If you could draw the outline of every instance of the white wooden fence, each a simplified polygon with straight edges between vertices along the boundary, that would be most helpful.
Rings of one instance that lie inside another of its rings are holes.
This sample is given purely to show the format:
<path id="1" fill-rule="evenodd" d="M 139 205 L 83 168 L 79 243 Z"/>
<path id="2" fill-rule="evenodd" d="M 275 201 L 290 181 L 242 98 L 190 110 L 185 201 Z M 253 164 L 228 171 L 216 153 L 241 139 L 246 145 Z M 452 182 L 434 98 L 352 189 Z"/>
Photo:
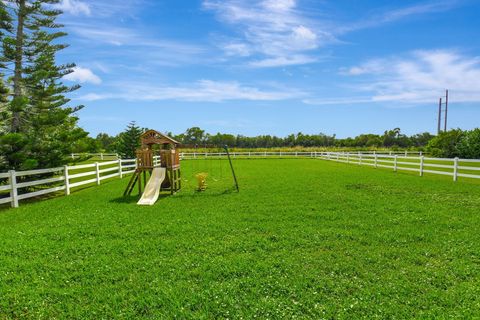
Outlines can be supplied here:
<path id="1" fill-rule="evenodd" d="M 57 192 L 64 191 L 64 195 L 69 195 L 72 189 L 81 186 L 89 184 L 95 184 L 100 185 L 101 181 L 117 177 L 121 178 L 125 175 L 134 172 L 136 167 L 136 160 L 132 159 L 101 162 L 71 166 L 66 166 L 48 169 L 44 169 L 24 171 L 16 171 L 12 170 L 6 173 L 0 173 L 0 204 L 10 203 L 13 208 L 19 207 L 19 201 L 30 198 Z M 35 186 L 40 189 L 34 191 L 28 190 Z M 49 175 L 45 178 L 41 178 L 42 175 Z M 7 196 L 2 197 L 2 194 Z M 23 193 L 18 191 L 24 191 Z"/>
<path id="2" fill-rule="evenodd" d="M 286 152 L 282 151 L 272 152 L 267 151 L 257 152 L 251 151 L 253 152 L 240 151 L 242 152 L 230 152 L 230 156 L 234 158 L 277 158 L 300 157 L 306 157 L 313 158 L 317 157 L 321 154 L 326 152 L 313 151 L 303 152 L 297 151 L 299 152 L 290 151 Z M 208 159 L 223 158 L 227 156 L 227 152 L 180 152 L 180 159 Z M 422 152 L 410 151 L 391 151 L 387 154 L 392 155 L 397 154 L 401 156 L 418 155 L 422 156 Z M 377 151 L 362 151 L 362 153 L 369 154 L 377 154 Z"/>
<path id="3" fill-rule="evenodd" d="M 109 158 L 120 159 L 120 156 L 116 153 L 72 153 L 69 157 L 73 160 L 84 157 L 93 157 L 98 158 L 103 161 L 104 160 Z"/>
<path id="4" fill-rule="evenodd" d="M 317 154 L 317 158 L 333 161 L 352 164 L 372 166 L 375 168 L 389 168 L 396 172 L 401 170 L 418 172 L 421 177 L 425 173 L 452 176 L 453 180 L 457 181 L 458 177 L 462 177 L 480 179 L 480 160 L 475 159 L 443 158 L 434 158 L 422 156 L 412 157 L 414 156 L 404 156 L 385 154 L 370 154 L 360 153 L 338 152 L 322 152 Z"/>
<path id="5" fill-rule="evenodd" d="M 11 171 L 0 174 L 0 205 L 10 203 L 12 207 L 19 207 L 19 201 L 30 198 L 63 191 L 68 196 L 73 188 L 89 184 L 99 184 L 104 180 L 123 176 L 134 172 L 136 167 L 136 159 L 118 159 L 118 160 L 71 166 L 66 166 L 55 168 L 24 171 Z M 395 171 L 403 170 L 418 172 L 421 177 L 426 173 L 452 176 L 454 181 L 461 177 L 480 179 L 480 160 L 465 159 L 433 158 L 422 156 L 411 156 L 407 153 L 395 154 L 386 154 L 355 152 L 232 152 L 231 156 L 235 158 L 265 158 L 269 157 L 302 158 L 310 158 L 327 160 L 352 164 L 372 166 L 376 168 L 389 168 Z M 227 153 L 180 153 L 181 159 L 217 159 L 226 157 Z M 160 160 L 157 155 L 154 159 L 154 165 L 160 165 Z M 30 190 L 36 186 L 35 190 Z"/>
<path id="6" fill-rule="evenodd" d="M 465 159 L 453 158 L 436 158 L 426 157 L 420 152 L 414 152 L 406 151 L 398 152 L 378 153 L 374 151 L 368 152 L 323 152 L 314 151 L 310 152 L 230 152 L 232 158 L 315 158 L 340 162 L 362 165 L 372 166 L 376 168 L 380 167 L 393 169 L 395 171 L 401 170 L 418 172 L 421 177 L 426 173 L 452 176 L 454 181 L 458 181 L 458 177 L 474 178 L 475 179 L 480 178 L 480 160 Z M 219 159 L 228 156 L 223 152 L 218 153 L 198 152 L 192 153 L 180 153 L 181 159 Z"/>

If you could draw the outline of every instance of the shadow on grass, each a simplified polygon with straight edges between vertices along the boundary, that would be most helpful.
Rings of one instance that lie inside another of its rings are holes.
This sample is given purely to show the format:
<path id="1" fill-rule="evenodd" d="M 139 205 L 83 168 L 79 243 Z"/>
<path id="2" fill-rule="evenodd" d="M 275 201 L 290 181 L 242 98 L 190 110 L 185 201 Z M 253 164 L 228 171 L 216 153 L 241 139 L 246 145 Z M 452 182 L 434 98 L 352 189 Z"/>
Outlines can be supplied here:
<path id="1" fill-rule="evenodd" d="M 204 192 L 198 191 L 189 191 L 188 193 L 184 192 L 178 193 L 178 196 L 183 198 L 206 197 L 217 197 L 226 195 L 230 194 L 234 194 L 238 192 L 235 190 L 237 189 L 233 188 L 231 189 L 227 189 L 222 191 L 218 191 L 210 192 L 208 190 Z"/>
<path id="2" fill-rule="evenodd" d="M 114 203 L 124 203 L 128 204 L 133 203 L 137 203 L 140 198 L 140 196 L 138 195 L 131 195 L 129 196 L 124 196 L 118 197 L 109 201 L 109 202 Z M 166 198 L 170 196 L 170 194 L 160 194 L 158 200 L 160 200 Z"/>
<path id="3" fill-rule="evenodd" d="M 231 189 L 227 189 L 222 191 L 208 192 L 191 191 L 187 193 L 181 191 L 173 195 L 166 193 L 160 194 L 157 201 L 161 201 L 163 199 L 171 197 L 178 198 L 190 198 L 203 197 L 201 198 L 208 197 L 206 198 L 213 197 L 218 197 L 230 194 L 234 194 L 238 192 L 233 188 Z M 126 204 L 130 204 L 137 203 L 141 196 L 138 195 L 132 195 L 128 196 L 121 196 L 116 198 L 109 201 L 111 203 Z"/>

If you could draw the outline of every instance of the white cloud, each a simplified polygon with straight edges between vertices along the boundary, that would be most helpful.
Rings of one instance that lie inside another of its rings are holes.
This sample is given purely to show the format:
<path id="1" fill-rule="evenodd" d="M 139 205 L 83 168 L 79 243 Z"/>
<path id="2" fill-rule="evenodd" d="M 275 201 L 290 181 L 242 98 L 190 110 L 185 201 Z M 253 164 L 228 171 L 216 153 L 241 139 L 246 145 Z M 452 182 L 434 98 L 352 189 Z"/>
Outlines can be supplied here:
<path id="1" fill-rule="evenodd" d="M 100 94 L 92 93 L 78 98 L 78 100 L 92 101 L 106 99 L 119 99 L 131 101 L 157 101 L 170 100 L 204 102 L 219 102 L 235 100 L 260 101 L 274 101 L 291 99 L 301 97 L 306 95 L 302 92 L 290 89 L 278 90 L 264 90 L 249 86 L 244 86 L 237 82 L 225 82 L 206 80 L 201 80 L 194 83 L 181 86 L 163 86 L 144 83 L 117 83 L 112 93 Z"/>
<path id="2" fill-rule="evenodd" d="M 458 0 L 435 0 L 425 3 L 417 4 L 400 8 L 385 11 L 379 14 L 375 14 L 352 23 L 347 23 L 338 26 L 337 30 L 334 33 L 338 35 L 367 28 L 377 27 L 386 23 L 390 23 L 415 16 L 447 11 L 457 6 L 460 1 Z"/>
<path id="3" fill-rule="evenodd" d="M 263 6 L 272 10 L 277 11 L 287 11 L 293 9 L 296 5 L 296 1 L 294 0 L 267 0 L 263 1 Z"/>
<path id="4" fill-rule="evenodd" d="M 376 60 L 371 60 L 361 65 L 348 68 L 343 68 L 340 70 L 340 74 L 345 75 L 360 75 L 372 73 L 378 73 L 383 72 L 386 66 L 385 61 L 374 59 Z"/>
<path id="5" fill-rule="evenodd" d="M 246 57 L 251 55 L 251 51 L 248 45 L 247 45 L 243 43 L 228 43 L 224 45 L 223 44 L 222 48 L 227 56 L 235 56 Z"/>
<path id="6" fill-rule="evenodd" d="M 249 56 L 256 61 L 247 63 L 251 66 L 273 66 L 278 67 L 315 62 L 318 49 L 328 44 L 339 43 L 338 37 L 350 32 L 366 28 L 376 27 L 413 16 L 445 11 L 458 5 L 459 0 L 433 0 L 429 2 L 395 9 L 386 10 L 359 20 L 355 16 L 351 21 L 341 22 L 326 11 L 319 15 L 315 19 L 309 18 L 313 15 L 305 8 L 300 9 L 296 0 L 265 0 L 261 1 L 245 0 L 204 0 L 203 4 L 206 9 L 215 12 L 220 20 L 235 28 L 238 37 L 242 38 L 241 45 L 238 40 L 233 48 L 228 42 L 221 46 L 228 57 L 236 56 L 243 57 Z M 297 56 L 308 57 L 308 59 L 298 59 Z M 351 70 L 355 72 L 361 70 Z"/>
<path id="7" fill-rule="evenodd" d="M 471 102 L 480 102 L 480 57 L 473 57 L 464 55 L 452 50 L 419 50 L 402 57 L 392 57 L 372 60 L 360 65 L 343 70 L 342 74 L 354 77 L 360 80 L 353 89 L 361 93 L 361 97 L 348 98 L 312 99 L 303 101 L 306 103 L 322 105 L 327 104 L 383 103 L 392 103 L 412 105 L 429 103 L 434 105 L 444 93 L 444 89 L 449 89 L 452 103 Z"/>
<path id="8" fill-rule="evenodd" d="M 86 3 L 78 0 L 62 0 L 61 2 L 55 5 L 55 8 L 58 9 L 62 10 L 63 12 L 68 13 L 74 15 L 85 15 L 89 16 L 91 14 L 91 10 L 90 5 Z"/>
<path id="9" fill-rule="evenodd" d="M 100 84 L 102 81 L 98 76 L 93 73 L 90 69 L 77 66 L 73 68 L 73 72 L 63 77 L 66 80 L 75 82 L 86 83 Z"/>
<path id="10" fill-rule="evenodd" d="M 281 57 L 269 58 L 261 60 L 255 60 L 250 62 L 249 65 L 253 67 L 258 67 L 262 68 L 275 67 L 306 64 L 318 61 L 314 58 L 309 56 L 299 55 L 295 55 L 288 57 Z"/>
<path id="11" fill-rule="evenodd" d="M 315 60 L 314 56 L 298 60 L 298 56 L 306 57 L 308 51 L 314 50 L 332 39 L 331 34 L 325 31 L 319 31 L 314 21 L 307 18 L 302 12 L 298 10 L 296 0 L 268 0 L 257 2 L 245 0 L 229 0 L 225 1 L 213 0 L 204 0 L 204 7 L 215 12 L 219 19 L 238 29 L 238 33 L 242 40 L 236 42 L 236 48 L 242 48 L 234 52 L 229 44 L 222 46 L 227 56 L 237 55 L 243 57 L 256 55 L 256 60 L 265 62 L 259 63 L 255 61 L 249 66 L 281 66 L 307 63 Z"/>

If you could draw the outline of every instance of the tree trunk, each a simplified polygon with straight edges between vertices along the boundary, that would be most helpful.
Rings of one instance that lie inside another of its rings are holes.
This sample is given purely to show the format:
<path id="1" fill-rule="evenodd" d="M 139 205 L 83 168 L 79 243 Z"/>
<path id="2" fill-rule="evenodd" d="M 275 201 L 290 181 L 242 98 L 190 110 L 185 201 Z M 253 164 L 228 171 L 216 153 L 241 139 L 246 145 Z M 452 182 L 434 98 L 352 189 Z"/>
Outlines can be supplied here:
<path id="1" fill-rule="evenodd" d="M 22 97 L 22 82 L 23 60 L 24 36 L 24 24 L 25 4 L 26 0 L 17 0 L 18 7 L 18 11 L 17 26 L 16 34 L 15 65 L 13 82 L 14 92 L 14 100 L 17 100 L 17 104 Z M 18 110 L 18 104 L 13 111 L 12 118 L 11 128 L 11 132 L 14 133 L 18 132 L 20 128 L 20 124 L 21 110 Z"/>

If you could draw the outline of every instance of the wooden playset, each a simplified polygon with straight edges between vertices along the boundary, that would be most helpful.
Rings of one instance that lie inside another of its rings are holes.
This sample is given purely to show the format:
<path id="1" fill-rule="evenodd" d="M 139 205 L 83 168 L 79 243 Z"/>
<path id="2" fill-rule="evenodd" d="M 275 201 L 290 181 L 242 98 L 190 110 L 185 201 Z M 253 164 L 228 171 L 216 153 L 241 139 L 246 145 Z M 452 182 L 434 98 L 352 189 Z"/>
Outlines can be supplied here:
<path id="1" fill-rule="evenodd" d="M 136 151 L 136 155 L 137 167 L 129 182 L 123 196 L 131 194 L 136 184 L 138 184 L 138 190 L 140 195 L 147 185 L 147 175 L 152 176 L 152 171 L 156 168 L 164 168 L 165 172 L 165 178 L 160 182 L 159 191 L 168 191 L 172 194 L 181 189 L 181 177 L 179 153 L 177 149 L 179 142 L 155 130 L 149 130 L 141 135 L 141 148 Z"/>

